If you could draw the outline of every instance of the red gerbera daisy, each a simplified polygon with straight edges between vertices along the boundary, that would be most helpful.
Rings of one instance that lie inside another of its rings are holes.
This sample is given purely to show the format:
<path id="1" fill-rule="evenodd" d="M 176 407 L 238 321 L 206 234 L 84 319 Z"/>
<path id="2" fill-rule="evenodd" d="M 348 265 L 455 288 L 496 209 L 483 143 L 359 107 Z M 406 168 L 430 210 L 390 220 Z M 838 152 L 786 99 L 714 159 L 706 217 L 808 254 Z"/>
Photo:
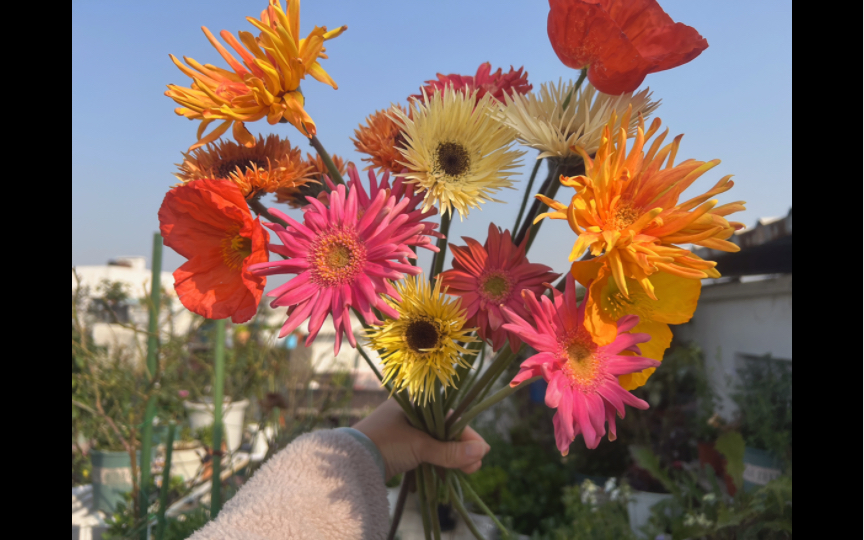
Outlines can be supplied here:
<path id="1" fill-rule="evenodd" d="M 518 351 L 522 343 L 517 334 L 506 332 L 502 326 L 505 321 L 501 309 L 505 306 L 517 313 L 524 319 L 532 321 L 530 312 L 525 309 L 521 294 L 525 290 L 540 294 L 545 290 L 544 283 L 548 283 L 560 276 L 544 265 L 529 263 L 525 253 L 526 241 L 517 247 L 512 241 L 509 230 L 501 233 L 494 224 L 490 224 L 487 242 L 482 246 L 474 239 L 464 238 L 468 247 L 451 245 L 454 254 L 453 269 L 441 273 L 440 277 L 449 294 L 462 297 L 468 319 L 467 326 L 478 326 L 480 338 L 492 342 L 495 352 L 503 347 L 508 337 L 512 351 Z"/>
<path id="2" fill-rule="evenodd" d="M 708 43 L 694 28 L 673 21 L 655 0 L 629 0 L 625 2 L 610 0 L 550 0 L 550 12 L 548 18 L 548 33 L 553 48 L 561 61 L 569 67 L 577 69 L 588 67 L 588 81 L 601 92 L 612 95 L 618 95 L 636 90 L 648 74 L 670 69 L 685 64 L 698 56 L 708 47 Z"/>
<path id="3" fill-rule="evenodd" d="M 159 213 L 160 227 L 165 244 L 189 260 L 174 273 L 176 291 L 182 304 L 191 311 L 209 319 L 231 318 L 234 323 L 247 322 L 255 315 L 267 278 L 252 275 L 249 266 L 269 260 L 268 245 L 269 235 L 257 219 L 253 219 L 243 195 L 237 185 L 231 181 L 202 179 L 174 188 L 166 195 Z"/>
<path id="4" fill-rule="evenodd" d="M 349 310 L 355 308 L 368 324 L 381 324 L 372 309 L 394 318 L 399 316 L 380 296 L 387 295 L 401 302 L 399 295 L 390 282 L 404 279 L 404 274 L 417 275 L 422 270 L 403 261 L 414 256 L 405 243 L 426 228 L 420 222 L 409 227 L 404 226 L 410 218 L 402 212 L 406 199 L 398 204 L 386 190 L 379 190 L 374 200 L 364 209 L 359 205 L 358 190 L 339 185 L 329 196 L 329 207 L 317 199 L 309 198 L 302 225 L 276 209 L 271 212 L 289 224 L 287 228 L 277 224 L 268 224 L 284 244 L 270 246 L 273 252 L 283 256 L 286 260 L 256 265 L 252 270 L 256 275 L 293 274 L 298 276 L 267 294 L 276 298 L 271 305 L 289 307 L 289 316 L 279 336 L 285 337 L 309 318 L 307 346 L 314 340 L 328 315 L 332 315 L 336 333 L 335 354 L 340 351 L 343 332 L 352 346 L 356 348 L 356 340 L 351 330 Z"/>
<path id="5" fill-rule="evenodd" d="M 584 324 L 586 303 L 577 304 L 574 279 L 568 277 L 564 294 L 554 290 L 554 301 L 543 295 L 539 302 L 533 293 L 527 291 L 522 295 L 534 319 L 530 323 L 508 308 L 503 308 L 508 322 L 502 328 L 516 334 L 539 353 L 525 360 L 510 386 L 516 386 L 527 380 L 541 376 L 549 383 L 546 394 L 546 405 L 557 410 L 553 420 L 557 445 L 563 456 L 568 454 L 570 443 L 581 433 L 588 448 L 596 448 L 606 432 L 605 426 L 608 421 L 611 441 L 616 438 L 615 413 L 624 418 L 626 404 L 643 410 L 649 408 L 648 403 L 635 397 L 620 386 L 618 377 L 661 365 L 657 361 L 639 356 L 623 356 L 624 351 L 641 354 L 638 345 L 651 340 L 648 334 L 630 333 L 639 322 L 639 316 L 629 315 L 618 320 L 616 340 L 609 345 L 599 346 Z"/>
<path id="6" fill-rule="evenodd" d="M 477 91 L 476 100 L 480 101 L 488 92 L 499 102 L 504 104 L 504 96 L 516 93 L 523 95 L 531 91 L 533 87 L 528 83 L 527 72 L 523 73 L 523 68 L 516 70 L 512 68 L 505 75 L 500 67 L 496 72 L 491 73 L 491 63 L 485 62 L 479 67 L 475 76 L 464 76 L 456 74 L 444 75 L 439 73 L 436 80 L 426 81 L 427 86 L 421 88 L 421 93 L 410 97 L 419 100 L 423 99 L 423 91 L 430 96 L 437 90 L 443 90 L 446 86 L 451 85 L 458 91 L 464 89 L 469 95 L 476 90 Z"/>

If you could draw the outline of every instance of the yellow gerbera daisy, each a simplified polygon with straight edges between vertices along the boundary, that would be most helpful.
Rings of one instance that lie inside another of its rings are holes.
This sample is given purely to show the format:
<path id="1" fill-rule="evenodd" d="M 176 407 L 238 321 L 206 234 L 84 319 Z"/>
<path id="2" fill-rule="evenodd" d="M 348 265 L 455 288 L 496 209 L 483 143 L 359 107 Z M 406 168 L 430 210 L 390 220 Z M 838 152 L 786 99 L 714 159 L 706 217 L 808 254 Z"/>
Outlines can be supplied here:
<path id="1" fill-rule="evenodd" d="M 314 181 L 313 168 L 303 160 L 300 148 L 292 148 L 289 141 L 270 134 L 266 139 L 260 136 L 253 147 L 246 147 L 230 141 L 222 141 L 184 154 L 184 162 L 177 165 L 180 172 L 174 175 L 182 182 L 186 183 L 201 179 L 211 179 L 230 180 L 237 184 L 246 199 L 265 193 L 296 191 L 305 184 Z"/>
<path id="2" fill-rule="evenodd" d="M 628 155 L 626 129 L 613 130 L 618 125 L 629 125 L 631 110 L 619 121 L 614 113 L 609 120 L 596 158 L 592 160 L 584 149 L 577 148 L 586 165 L 585 175 L 561 179 L 562 185 L 574 188 L 576 192 L 568 206 L 541 195 L 536 196 L 553 210 L 538 217 L 536 222 L 545 217 L 566 220 L 578 236 L 570 256 L 570 262 L 580 259 L 586 251 L 607 261 L 617 286 L 626 298 L 630 293 L 626 278 L 635 279 L 652 299 L 657 299 L 649 276 L 661 271 L 684 278 L 697 279 L 721 277 L 714 262 L 706 261 L 676 244 L 692 244 L 730 252 L 740 251 L 740 247 L 726 240 L 745 225 L 727 221 L 724 217 L 745 208 L 741 201 L 719 206 L 714 196 L 732 189 L 731 175 L 723 178 L 708 192 L 681 203 L 681 195 L 700 176 L 719 164 L 719 159 L 708 162 L 688 160 L 676 165 L 675 161 L 682 136 L 678 136 L 671 144 L 661 147 L 669 130 L 657 137 L 646 152 L 647 141 L 659 130 L 660 120 L 656 119 L 646 133 L 644 120 L 640 118 L 636 139 Z"/>
<path id="3" fill-rule="evenodd" d="M 455 387 L 456 366 L 468 367 L 462 355 L 477 354 L 461 345 L 479 341 L 470 335 L 477 328 L 464 328 L 467 316 L 459 298 L 451 298 L 441 293 L 441 281 L 437 279 L 433 289 L 423 275 L 407 277 L 404 281 L 396 284 L 401 301 L 384 298 L 400 315 L 398 319 L 386 319 L 382 326 L 372 326 L 369 330 L 368 339 L 371 347 L 379 351 L 383 363 L 385 383 L 393 379 L 395 392 L 407 388 L 412 399 L 417 402 L 428 403 L 430 396 L 434 400 L 434 384 L 437 379 L 444 388 Z"/>
<path id="4" fill-rule="evenodd" d="M 617 133 L 620 127 L 622 115 L 632 106 L 633 114 L 627 128 L 628 137 L 636 136 L 637 118 L 640 113 L 646 118 L 659 107 L 660 101 L 651 101 L 651 93 L 646 89 L 638 93 L 628 93 L 618 96 L 611 96 L 602 93 L 586 82 L 577 92 L 573 81 L 564 83 L 562 78 L 557 85 L 550 83 L 542 84 L 540 91 L 522 95 L 505 96 L 506 105 L 496 114 L 500 121 L 514 129 L 518 134 L 518 140 L 523 144 L 540 151 L 539 160 L 547 157 L 562 158 L 577 156 L 572 147 L 580 146 L 590 155 L 594 154 L 600 145 L 604 129 L 613 113 L 617 113 L 619 120 L 612 132 Z"/>
<path id="5" fill-rule="evenodd" d="M 260 20 L 250 17 L 246 19 L 262 33 L 257 38 L 248 32 L 238 32 L 239 41 L 229 32 L 223 31 L 219 34 L 241 58 L 242 64 L 217 40 L 207 28 L 202 28 L 208 39 L 230 66 L 233 72 L 210 65 L 202 65 L 190 58 L 183 57 L 188 67 L 171 54 L 171 59 L 179 69 L 194 80 L 190 88 L 169 85 L 166 94 L 182 106 L 174 112 L 187 118 L 202 121 L 198 131 L 198 143 L 189 150 L 203 146 L 218 139 L 233 126 L 233 136 L 239 143 L 252 147 L 256 141 L 243 124 L 266 118 L 272 126 L 283 120 L 289 122 L 309 138 L 316 134 L 315 124 L 304 110 L 305 101 L 299 87 L 306 74 L 336 89 L 337 85 L 318 63 L 318 58 L 327 58 L 323 42 L 338 36 L 348 28 L 344 26 L 328 32 L 326 27 L 317 27 L 304 39 L 300 39 L 299 20 L 300 0 L 287 0 L 287 12 L 282 9 L 281 0 L 270 0 L 270 6 L 263 11 Z M 204 133 L 213 121 L 222 122 L 205 137 Z"/>
<path id="6" fill-rule="evenodd" d="M 472 208 L 479 208 L 479 203 L 489 200 L 499 202 L 489 196 L 502 188 L 511 188 L 513 171 L 520 165 L 517 161 L 523 153 L 510 148 L 514 139 L 514 132 L 490 116 L 499 105 L 489 94 L 475 101 L 475 95 L 456 91 L 449 85 L 443 92 L 437 91 L 431 96 L 424 93 L 423 102 L 412 100 L 410 117 L 397 107 L 391 108 L 391 114 L 404 134 L 405 143 L 399 150 L 405 159 L 401 163 L 411 171 L 397 175 L 405 177 L 407 183 L 415 183 L 425 190 L 424 212 L 438 203 L 441 214 L 451 213 L 454 207 L 463 219 Z"/>

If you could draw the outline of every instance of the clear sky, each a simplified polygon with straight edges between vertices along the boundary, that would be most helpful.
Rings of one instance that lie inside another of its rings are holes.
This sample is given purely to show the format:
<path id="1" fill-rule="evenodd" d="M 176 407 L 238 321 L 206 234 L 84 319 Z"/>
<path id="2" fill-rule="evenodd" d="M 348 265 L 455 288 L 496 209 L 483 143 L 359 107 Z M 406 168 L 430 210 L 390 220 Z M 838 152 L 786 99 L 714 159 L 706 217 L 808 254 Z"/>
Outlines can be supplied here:
<path id="1" fill-rule="evenodd" d="M 131 2 L 72 0 L 72 265 L 95 265 L 119 255 L 149 255 L 153 232 L 158 230 L 158 210 L 183 151 L 195 142 L 196 124 L 173 114 L 174 102 L 163 95 L 167 83 L 189 86 L 189 80 L 170 62 L 169 53 L 225 66 L 199 28 L 253 31 L 244 16 L 258 16 L 267 0 L 200 0 Z M 785 215 L 792 204 L 792 10 L 789 0 L 728 1 L 660 0 L 673 19 L 697 28 L 711 46 L 695 61 L 670 71 L 649 75 L 645 83 L 663 103 L 657 114 L 674 134 L 686 133 L 678 158 L 724 161 L 695 184 L 693 191 L 712 186 L 721 176 L 734 173 L 737 186 L 720 201 L 748 200 L 748 211 L 732 217 L 751 226 L 760 217 Z M 337 91 L 310 79 L 304 83 L 308 112 L 316 122 L 320 138 L 329 151 L 361 165 L 349 137 L 369 113 L 404 101 L 437 72 L 473 75 L 480 63 L 490 61 L 494 69 L 524 66 L 536 90 L 542 82 L 579 75 L 559 62 L 545 34 L 548 3 L 542 0 L 465 0 L 409 1 L 305 0 L 301 7 L 301 32 L 304 36 L 315 25 L 333 28 L 347 23 L 349 31 L 327 44 L 330 59 L 321 62 L 340 87 Z M 489 203 L 452 228 L 452 237 L 471 236 L 483 242 L 490 221 L 511 229 L 522 193 L 509 190 L 499 197 L 510 204 Z M 545 224 L 529 258 L 565 272 L 573 235 L 564 222 Z M 277 133 L 305 147 L 305 139 L 289 124 L 272 127 L 264 121 L 248 126 L 253 134 Z M 166 253 L 165 270 L 172 271 L 184 261 L 172 252 Z M 526 153 L 524 182 L 537 153 Z M 421 257 L 422 266 L 428 267 L 429 258 Z"/>

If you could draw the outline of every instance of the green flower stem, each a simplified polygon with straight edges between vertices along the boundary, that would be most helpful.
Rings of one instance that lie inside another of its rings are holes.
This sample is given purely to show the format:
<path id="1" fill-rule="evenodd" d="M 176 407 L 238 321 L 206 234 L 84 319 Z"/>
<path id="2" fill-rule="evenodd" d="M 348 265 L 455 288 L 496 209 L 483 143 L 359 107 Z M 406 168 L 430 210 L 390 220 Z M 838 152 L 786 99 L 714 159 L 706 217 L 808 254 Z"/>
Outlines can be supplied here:
<path id="1" fill-rule="evenodd" d="M 505 399 L 520 389 L 527 386 L 541 378 L 537 377 L 523 382 L 515 387 L 507 386 L 498 391 L 475 406 L 462 415 L 461 419 L 451 428 L 451 432 L 458 436 L 465 428 L 476 416 Z"/>
<path id="2" fill-rule="evenodd" d="M 456 374 L 455 378 L 458 382 L 454 388 L 451 388 L 444 404 L 444 410 L 449 411 L 456 399 L 460 394 L 463 388 L 471 388 L 471 383 L 469 381 L 468 374 L 473 371 L 473 375 L 477 373 L 476 366 L 468 366 L 464 367 L 460 365 L 456 369 Z M 472 351 L 480 351 L 480 356 L 485 356 L 485 343 L 479 341 L 468 344 L 466 348 Z M 466 361 L 475 360 L 479 355 L 470 355 L 470 357 L 465 357 Z M 473 380 L 473 376 L 469 379 Z"/>
<path id="3" fill-rule="evenodd" d="M 420 409 L 427 428 L 426 431 L 431 435 L 435 434 L 435 425 L 433 416 L 428 403 L 425 405 L 419 406 Z"/>
<path id="4" fill-rule="evenodd" d="M 481 510 L 484 513 L 492 520 L 502 533 L 504 538 L 509 537 L 509 532 L 477 494 L 473 490 L 467 477 L 462 471 L 455 471 L 464 492 Z"/>
<path id="5" fill-rule="evenodd" d="M 587 68 L 581 71 L 580 77 L 575 85 L 567 97 L 562 105 L 562 110 L 566 111 L 570 105 L 573 95 L 579 90 L 586 79 L 588 74 Z"/>
<path id="6" fill-rule="evenodd" d="M 471 388 L 476 380 L 479 373 L 482 369 L 485 363 L 486 353 L 485 343 L 481 342 L 477 343 L 472 343 L 468 348 L 472 350 L 476 349 L 476 345 L 480 345 L 479 364 L 469 368 L 457 368 L 458 381 L 464 381 L 464 383 L 460 382 L 456 388 L 452 389 L 450 394 L 447 398 L 444 405 L 444 410 L 448 411 L 452 408 L 453 404 L 464 388 Z M 470 376 L 466 377 L 470 370 Z"/>
<path id="7" fill-rule="evenodd" d="M 170 474 L 172 462 L 173 450 L 173 445 L 176 429 L 176 425 L 172 422 L 168 428 L 166 444 L 166 453 L 162 479 L 162 484 L 160 492 L 159 507 L 157 518 L 157 528 L 155 536 L 157 540 L 163 540 L 167 523 L 165 516 L 166 511 L 168 507 L 168 499 L 170 487 Z"/>
<path id="8" fill-rule="evenodd" d="M 444 401 L 443 392 L 441 392 L 441 384 L 436 382 L 434 391 L 437 394 L 434 396 L 433 409 L 435 432 L 436 438 L 442 441 L 446 439 L 445 434 L 445 424 L 444 407 L 443 409 Z"/>
<path id="9" fill-rule="evenodd" d="M 512 230 L 514 234 L 518 231 L 523 216 L 536 179 L 536 177 L 543 161 L 542 159 L 537 159 L 529 180 L 516 221 Z"/>
<path id="10" fill-rule="evenodd" d="M 447 420 L 447 437 L 449 438 L 451 434 L 450 428 L 477 397 L 488 383 L 495 382 L 493 377 L 500 367 L 501 371 L 517 356 L 511 350 L 508 343 L 499 353 L 492 365 L 474 386 L 469 391 L 469 392 L 456 409 L 451 417 Z"/>
<path id="11" fill-rule="evenodd" d="M 532 228 L 534 219 L 541 213 L 541 208 L 542 204 L 536 197 L 521 224 L 519 230 L 513 238 L 514 244 L 520 245 L 529 233 L 530 229 Z M 539 191 L 540 194 L 545 194 L 550 188 L 553 182 L 557 181 L 556 174 L 558 170 L 557 166 L 552 166 L 554 162 L 550 160 L 547 176 Z"/>
<path id="12" fill-rule="evenodd" d="M 451 499 L 454 507 L 460 515 L 474 537 L 479 540 L 486 540 L 481 533 L 470 517 L 461 500 L 457 491 L 454 487 L 454 483 L 459 483 L 453 479 L 452 475 L 448 472 L 448 487 L 451 495 Z"/>
<path id="13" fill-rule="evenodd" d="M 436 479 L 431 465 L 425 463 L 420 466 L 424 477 L 424 481 L 426 490 L 427 503 L 430 513 L 432 527 L 432 531 L 434 540 L 441 540 L 441 531 L 437 508 L 438 506 L 438 493 Z"/>
<path id="14" fill-rule="evenodd" d="M 358 353 L 362 356 L 374 373 L 379 381 L 383 383 L 383 376 L 375 364 L 371 359 L 364 349 L 358 344 L 357 349 Z M 390 390 L 389 384 L 387 386 Z"/>
<path id="15" fill-rule="evenodd" d="M 526 249 L 526 253 L 531 247 L 544 221 L 540 221 L 530 229 L 529 237 Z M 561 185 L 560 181 L 553 181 L 546 193 L 543 194 L 550 199 L 554 200 Z"/>
<path id="16" fill-rule="evenodd" d="M 416 476 L 418 488 L 417 492 L 420 504 L 420 509 L 425 538 L 427 540 L 432 540 L 431 533 L 432 528 L 431 523 L 431 519 L 429 513 L 429 506 L 427 500 L 426 481 L 422 466 Z"/>
<path id="17" fill-rule="evenodd" d="M 283 220 L 272 215 L 260 200 L 260 196 L 255 196 L 247 201 L 250 207 L 258 216 L 262 216 L 272 223 L 278 224 L 284 227 L 288 228 L 288 223 Z"/>
<path id="18" fill-rule="evenodd" d="M 310 143 L 315 149 L 328 169 L 330 177 L 334 184 L 338 185 L 341 184 L 345 184 L 344 180 L 332 160 L 330 156 L 317 137 L 313 135 L 310 139 Z"/>
<path id="19" fill-rule="evenodd" d="M 211 512 L 212 520 L 216 518 L 221 510 L 222 504 L 222 483 L 221 478 L 223 427 L 223 417 L 225 370 L 225 353 L 226 319 L 216 320 L 215 366 L 214 371 L 213 396 L 214 411 L 213 432 L 213 446 L 211 504 Z"/>
<path id="20" fill-rule="evenodd" d="M 429 276 L 430 281 L 434 280 L 436 276 L 440 274 L 443 269 L 446 256 L 450 228 L 452 220 L 452 213 L 450 213 L 441 215 L 441 220 L 440 233 L 445 237 L 438 240 L 437 245 L 439 252 L 434 255 L 433 260 L 431 273 Z"/>

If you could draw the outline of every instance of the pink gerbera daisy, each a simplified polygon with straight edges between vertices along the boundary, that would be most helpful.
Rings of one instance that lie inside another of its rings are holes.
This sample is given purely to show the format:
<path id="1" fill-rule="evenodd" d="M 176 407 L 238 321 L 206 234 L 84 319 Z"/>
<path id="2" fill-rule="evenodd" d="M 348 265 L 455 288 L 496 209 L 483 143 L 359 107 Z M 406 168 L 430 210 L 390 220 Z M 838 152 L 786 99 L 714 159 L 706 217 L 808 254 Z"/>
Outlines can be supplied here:
<path id="1" fill-rule="evenodd" d="M 458 91 L 464 89 L 469 95 L 477 90 L 476 101 L 480 100 L 489 92 L 498 102 L 504 103 L 505 95 L 512 96 L 515 92 L 524 95 L 531 91 L 533 87 L 528 82 L 528 74 L 523 72 L 523 68 L 516 70 L 512 68 L 505 75 L 500 67 L 496 72 L 491 73 L 491 64 L 487 62 L 480 65 L 475 76 L 464 76 L 456 74 L 444 75 L 439 73 L 436 80 L 426 81 L 427 86 L 421 88 L 421 93 L 410 97 L 422 101 L 424 90 L 427 95 L 432 96 L 436 90 L 443 90 L 446 86 L 451 85 Z"/>
<path id="2" fill-rule="evenodd" d="M 493 350 L 500 350 L 508 337 L 512 351 L 518 351 L 522 342 L 515 333 L 509 333 L 501 327 L 505 322 L 501 309 L 505 305 L 525 320 L 532 321 L 531 313 L 525 309 L 521 294 L 524 289 L 538 294 L 545 290 L 544 283 L 548 283 L 560 276 L 544 265 L 529 263 L 525 253 L 526 242 L 517 247 L 512 241 L 509 230 L 502 233 L 494 224 L 490 224 L 486 243 L 482 246 L 474 239 L 464 238 L 468 247 L 451 246 L 454 255 L 453 269 L 441 273 L 440 277 L 449 294 L 462 297 L 468 319 L 468 326 L 477 326 L 480 338 L 492 342 Z"/>
<path id="3" fill-rule="evenodd" d="M 553 420 L 557 447 L 566 456 L 570 445 L 578 434 L 582 434 L 587 448 L 596 448 L 606 432 L 605 423 L 609 424 L 610 440 L 616 439 L 615 412 L 623 418 L 625 414 L 625 404 L 644 410 L 649 407 L 648 403 L 635 397 L 620 386 L 617 377 L 661 365 L 657 361 L 641 357 L 638 345 L 650 340 L 649 334 L 629 333 L 639 322 L 639 316 L 625 316 L 618 321 L 618 335 L 614 342 L 605 346 L 598 346 L 584 324 L 586 302 L 578 305 L 575 292 L 575 281 L 568 277 L 564 294 L 554 290 L 554 301 L 543 295 L 539 302 L 532 292 L 522 294 L 534 320 L 534 324 L 528 322 L 511 310 L 503 309 L 509 323 L 504 325 L 505 330 L 516 333 L 539 353 L 525 360 L 510 386 L 515 386 L 528 379 L 541 376 L 547 381 L 546 405 L 557 410 Z M 638 356 L 623 356 L 624 352 L 634 353 Z"/>
<path id="4" fill-rule="evenodd" d="M 424 231 L 424 224 L 406 227 L 409 216 L 399 211 L 400 205 L 384 190 L 380 190 L 362 213 L 358 199 L 358 190 L 348 190 L 341 184 L 329 196 L 329 206 L 309 196 L 310 205 L 301 224 L 276 209 L 270 212 L 288 223 L 287 228 L 277 224 L 268 224 L 282 242 L 282 246 L 271 244 L 271 250 L 287 259 L 252 266 L 255 275 L 294 274 L 298 276 L 267 295 L 276 298 L 271 305 L 275 307 L 288 307 L 288 317 L 279 337 L 288 335 L 309 318 L 307 346 L 314 340 L 328 315 L 332 315 L 336 333 L 335 354 L 340 351 L 343 332 L 352 346 L 356 348 L 356 340 L 351 330 L 349 309 L 355 308 L 368 324 L 381 324 L 372 309 L 394 318 L 399 316 L 379 295 L 384 294 L 400 301 L 399 295 L 390 282 L 404 279 L 404 274 L 415 275 L 421 273 L 421 269 L 401 261 L 414 256 L 404 242 Z"/>
<path id="5" fill-rule="evenodd" d="M 349 180 L 348 185 L 351 191 L 356 191 L 358 206 L 358 212 L 361 217 L 375 200 L 380 192 L 386 192 L 393 198 L 390 212 L 398 212 L 409 217 L 401 227 L 406 228 L 415 228 L 419 224 L 423 225 L 423 229 L 417 234 L 406 239 L 403 243 L 406 247 L 421 247 L 437 253 L 438 248 L 429 237 L 444 238 L 442 234 L 437 231 L 438 223 L 432 222 L 426 220 L 437 215 L 437 210 L 432 208 L 422 212 L 424 197 L 423 193 L 415 193 L 415 184 L 405 184 L 402 178 L 397 178 L 391 188 L 390 181 L 390 172 L 384 172 L 379 182 L 373 170 L 368 171 L 369 187 L 368 193 L 361 180 L 355 164 L 351 163 L 348 167 Z M 329 196 L 325 190 L 319 198 L 327 205 Z M 331 191 L 337 188 L 328 177 L 324 178 Z"/>

